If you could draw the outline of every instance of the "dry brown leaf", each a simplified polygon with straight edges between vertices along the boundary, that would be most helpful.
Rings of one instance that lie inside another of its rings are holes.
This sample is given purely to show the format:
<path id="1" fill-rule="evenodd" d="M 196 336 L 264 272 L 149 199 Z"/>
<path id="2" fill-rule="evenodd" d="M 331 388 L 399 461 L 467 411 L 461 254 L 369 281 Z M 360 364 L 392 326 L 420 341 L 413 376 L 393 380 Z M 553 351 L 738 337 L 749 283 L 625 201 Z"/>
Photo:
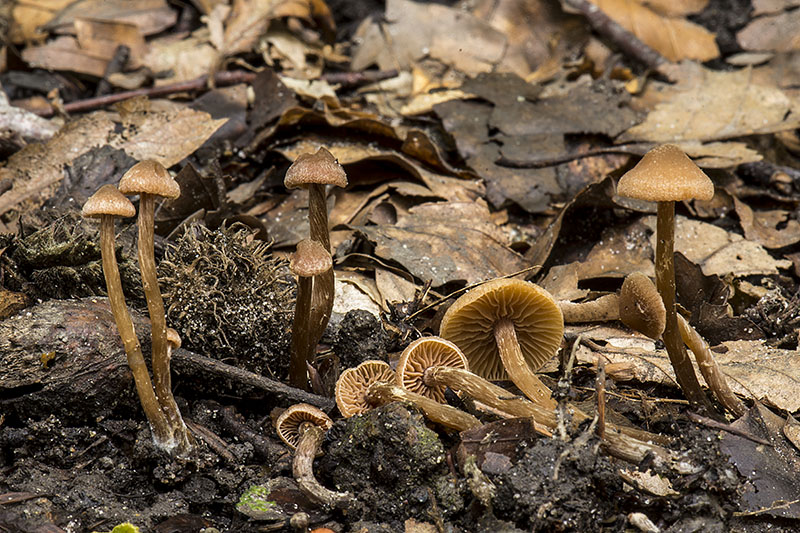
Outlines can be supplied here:
<path id="1" fill-rule="evenodd" d="M 796 220 L 789 218 L 791 213 L 786 210 L 775 210 L 755 211 L 734 196 L 733 200 L 736 212 L 740 220 L 741 225 L 747 239 L 754 241 L 769 249 L 781 248 L 800 242 L 800 223 Z"/>
<path id="2" fill-rule="evenodd" d="M 124 45 L 129 48 L 129 58 L 125 68 L 135 69 L 139 67 L 148 47 L 137 25 L 125 22 L 96 20 L 92 19 L 76 18 L 74 24 L 77 40 L 81 49 L 96 57 L 103 57 L 110 61 L 114 56 L 117 46 Z"/>
<path id="3" fill-rule="evenodd" d="M 375 282 L 378 290 L 381 296 L 381 303 L 385 309 L 389 303 L 412 301 L 414 299 L 417 289 L 417 285 L 407 277 L 402 276 L 384 268 L 376 267 L 375 272 Z"/>
<path id="4" fill-rule="evenodd" d="M 763 14 L 774 13 L 800 6 L 800 0 L 752 0 L 753 11 L 751 15 L 755 17 Z"/>
<path id="5" fill-rule="evenodd" d="M 675 231 L 675 251 L 681 252 L 687 259 L 701 266 L 703 273 L 708 276 L 715 274 L 721 277 L 728 275 L 739 276 L 777 274 L 779 269 L 791 268 L 791 260 L 775 259 L 758 243 L 745 239 L 740 235 L 728 232 L 723 229 L 708 223 L 677 216 Z M 651 246 L 655 249 L 656 242 L 655 227 L 656 217 L 650 216 L 643 220 L 654 232 L 651 238 Z"/>
<path id="6" fill-rule="evenodd" d="M 162 77 L 156 80 L 157 85 L 174 83 L 192 79 L 208 74 L 216 68 L 220 60 L 220 54 L 208 41 L 208 31 L 201 29 L 186 37 L 175 35 L 168 35 L 152 40 L 149 45 L 149 50 L 143 60 L 144 65 L 154 72 L 158 73 L 169 72 L 170 77 Z"/>
<path id="7" fill-rule="evenodd" d="M 375 254 L 383 259 L 398 262 L 419 279 L 432 281 L 433 286 L 440 286 L 451 281 L 464 281 L 470 283 L 519 271 L 526 266 L 521 256 L 510 250 L 498 239 L 500 231 L 491 219 L 485 203 L 479 202 L 456 202 L 424 204 L 411 208 L 408 216 L 400 217 L 395 226 L 359 226 L 354 228 L 376 245 Z"/>
<path id="8" fill-rule="evenodd" d="M 469 13 L 459 9 L 436 4 L 423 4 L 406 0 L 389 0 L 386 4 L 386 23 L 366 19 L 357 33 L 358 46 L 354 52 L 351 66 L 351 70 L 361 70 L 376 62 L 381 69 L 408 69 L 418 60 L 426 56 L 434 57 L 462 72 L 472 75 L 490 71 L 502 57 L 506 44 L 504 35 Z"/>
<path id="9" fill-rule="evenodd" d="M 21 55 L 23 60 L 27 62 L 31 67 L 53 70 L 64 70 L 91 75 L 97 77 L 102 77 L 109 59 L 104 55 L 98 56 L 80 48 L 76 39 L 70 36 L 61 36 L 41 46 L 29 46 L 23 49 Z"/>
<path id="10" fill-rule="evenodd" d="M 719 140 L 734 137 L 775 132 L 797 128 L 800 124 L 800 111 L 795 103 L 782 91 L 774 87 L 759 85 L 752 81 L 752 70 L 748 68 L 732 72 L 713 71 L 694 63 L 683 63 L 673 73 L 681 78 L 675 87 L 665 89 L 667 100 L 656 105 L 645 121 L 629 129 L 618 140 L 623 142 L 634 141 L 667 142 Z"/>
<path id="11" fill-rule="evenodd" d="M 685 19 L 662 16 L 635 0 L 592 0 L 599 8 L 615 21 L 638 37 L 641 41 L 659 52 L 670 61 L 678 61 L 686 59 L 705 61 L 719 57 L 719 53 L 714 34 L 704 28 Z"/>
<path id="12" fill-rule="evenodd" d="M 123 22 L 137 25 L 142 35 L 146 36 L 159 33 L 174 25 L 177 19 L 177 12 L 170 8 L 165 0 L 137 0 L 133 2 L 126 0 L 77 0 L 64 9 L 45 26 L 46 30 L 58 33 L 75 34 L 74 21 L 79 18 L 86 18 L 96 20 Z"/>
<path id="13" fill-rule="evenodd" d="M 40 29 L 53 19 L 57 14 L 75 0 L 27 0 L 23 2 L 15 2 L 12 11 L 12 23 L 9 29 L 9 39 L 15 44 L 39 40 L 46 37 L 46 33 Z"/>
<path id="14" fill-rule="evenodd" d="M 708 4 L 710 0 L 642 0 L 643 4 L 656 12 L 669 17 L 675 17 L 688 15 L 698 13 L 704 9 Z"/>
<path id="15" fill-rule="evenodd" d="M 722 372 L 728 376 L 728 382 L 734 393 L 744 397 L 750 397 L 751 393 L 759 400 L 771 406 L 791 412 L 800 410 L 800 397 L 797 393 L 800 388 L 800 353 L 794 350 L 784 350 L 766 346 L 763 340 L 750 341 L 728 341 L 715 348 L 714 356 Z M 615 365 L 620 374 L 629 380 L 675 386 L 674 373 L 666 351 L 655 347 L 649 339 L 634 342 L 640 336 L 609 326 L 596 327 L 570 327 L 570 330 L 579 331 L 584 337 L 597 341 L 605 341 L 607 349 L 602 352 L 602 356 Z M 577 352 L 578 361 L 595 365 L 600 355 L 582 345 Z M 702 377 L 694 362 L 696 373 L 702 383 Z"/>
<path id="16" fill-rule="evenodd" d="M 704 169 L 733 168 L 741 164 L 761 161 L 763 156 L 743 142 L 726 141 L 728 142 L 712 142 L 708 143 L 692 142 L 682 142 L 676 143 L 682 150 L 694 160 L 697 165 Z"/>
<path id="17" fill-rule="evenodd" d="M 737 43 L 746 50 L 763 50 L 779 52 L 786 52 L 800 49 L 800 33 L 798 29 L 800 25 L 800 11 L 795 10 L 772 15 L 767 15 L 753 19 L 750 23 L 737 34 Z"/>

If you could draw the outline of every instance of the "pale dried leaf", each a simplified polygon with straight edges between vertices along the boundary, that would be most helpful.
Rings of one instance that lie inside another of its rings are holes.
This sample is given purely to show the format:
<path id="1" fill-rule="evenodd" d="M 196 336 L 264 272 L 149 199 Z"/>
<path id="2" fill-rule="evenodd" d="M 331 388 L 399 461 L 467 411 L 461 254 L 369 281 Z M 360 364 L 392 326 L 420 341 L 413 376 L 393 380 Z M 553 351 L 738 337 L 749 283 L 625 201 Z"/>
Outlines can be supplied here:
<path id="1" fill-rule="evenodd" d="M 297 94 L 316 100 L 320 100 L 324 98 L 329 98 L 331 102 L 338 102 L 334 88 L 324 80 L 307 80 L 292 78 L 284 76 L 280 76 L 281 82 L 287 87 Z"/>
<path id="2" fill-rule="evenodd" d="M 133 69 L 138 68 L 147 50 L 147 46 L 139 29 L 135 24 L 125 22 L 97 20 L 81 18 L 76 18 L 74 24 L 77 40 L 81 49 L 96 57 L 102 57 L 109 61 L 114 57 L 118 45 L 126 45 L 129 50 L 129 56 L 126 67 Z"/>
<path id="3" fill-rule="evenodd" d="M 16 44 L 38 40 L 44 38 L 46 34 L 41 28 L 53 19 L 57 14 L 75 0 L 27 0 L 23 2 L 15 2 L 11 13 L 12 17 L 12 23 L 9 29 L 9 39 Z"/>
<path id="4" fill-rule="evenodd" d="M 800 25 L 800 11 L 795 10 L 772 15 L 768 15 L 753 19 L 750 23 L 737 34 L 737 43 L 746 50 L 762 50 L 780 52 L 786 52 L 800 49 L 800 33 L 798 29 Z"/>
<path id="5" fill-rule="evenodd" d="M 75 34 L 74 21 L 79 18 L 130 23 L 138 26 L 141 33 L 146 36 L 159 33 L 174 25 L 177 19 L 177 12 L 170 8 L 165 0 L 138 0 L 134 2 L 127 0 L 79 0 L 72 3 L 58 14 L 44 29 L 58 33 Z"/>
<path id="6" fill-rule="evenodd" d="M 718 57 L 719 53 L 714 34 L 704 28 L 685 19 L 662 16 L 635 0 L 592 0 L 600 9 L 616 22 L 635 35 L 643 42 L 671 61 L 690 59 L 705 61 Z"/>
<path id="7" fill-rule="evenodd" d="M 431 93 L 419 94 L 415 96 L 401 107 L 400 114 L 404 116 L 412 116 L 430 113 L 435 105 L 452 100 L 461 99 L 467 99 L 472 96 L 458 89 L 439 91 Z"/>
<path id="8" fill-rule="evenodd" d="M 22 59 L 32 67 L 42 68 L 50 70 L 59 70 L 64 69 L 79 73 L 91 75 L 97 77 L 103 77 L 109 59 L 104 55 L 98 56 L 91 52 L 81 49 L 76 39 L 70 36 L 61 36 L 41 46 L 28 46 L 22 50 Z"/>
<path id="9" fill-rule="evenodd" d="M 16 107 L 10 105 L 7 95 L 0 86 L 0 131 L 3 135 L 11 133 L 27 141 L 45 141 L 51 138 L 58 130 L 58 126 L 52 121 L 41 117 L 29 111 Z"/>
<path id="10" fill-rule="evenodd" d="M 712 142 L 708 143 L 692 142 L 682 142 L 676 143 L 683 151 L 693 159 L 698 166 L 705 169 L 721 169 L 732 168 L 745 163 L 761 161 L 763 156 L 743 142 L 726 141 L 728 142 Z"/>
<path id="11" fill-rule="evenodd" d="M 642 0 L 642 3 L 656 12 L 666 16 L 673 17 L 689 15 L 701 12 L 708 4 L 710 0 Z"/>
<path id="12" fill-rule="evenodd" d="M 687 63 L 680 66 L 676 73 L 682 76 L 678 84 L 671 89 L 667 100 L 657 105 L 644 122 L 631 128 L 620 137 L 620 141 L 646 141 L 664 143 L 668 142 L 721 140 L 732 137 L 775 132 L 797 128 L 800 124 L 800 110 L 784 92 L 774 87 L 759 85 L 752 81 L 753 72 L 750 68 L 732 72 L 712 71 L 694 63 Z"/>
<path id="13" fill-rule="evenodd" d="M 395 226 L 359 226 L 355 228 L 376 245 L 375 254 L 384 259 L 398 262 L 420 280 L 431 280 L 435 287 L 454 281 L 464 281 L 470 283 L 519 271 L 526 266 L 521 256 L 506 247 L 498 237 L 499 230 L 491 219 L 487 206 L 480 202 L 449 202 L 447 203 L 425 204 L 411 208 L 408 216 L 399 218 Z"/>
<path id="14" fill-rule="evenodd" d="M 789 218 L 791 213 L 786 210 L 773 210 L 755 211 L 735 196 L 733 199 L 736 212 L 740 220 L 741 225 L 747 239 L 754 241 L 769 249 L 782 248 L 800 242 L 800 222 Z"/>
<path id="15" fill-rule="evenodd" d="M 172 76 L 159 78 L 156 82 L 157 85 L 174 83 L 193 79 L 213 72 L 221 59 L 220 54 L 208 41 L 209 34 L 208 30 L 202 29 L 187 37 L 168 35 L 151 41 L 148 52 L 143 59 L 144 65 L 154 72 L 169 72 Z"/>
<path id="16" fill-rule="evenodd" d="M 377 267 L 375 270 L 375 282 L 378 290 L 381 296 L 381 303 L 385 307 L 387 303 L 404 302 L 411 301 L 414 299 L 418 286 L 406 277 L 397 274 L 385 268 Z"/>
<path id="17" fill-rule="evenodd" d="M 358 309 L 366 310 L 376 316 L 380 316 L 381 308 L 378 303 L 380 296 L 373 280 L 360 273 L 351 271 L 337 271 L 336 275 L 333 314 L 331 318 L 335 322 L 351 310 Z"/>
<path id="18" fill-rule="evenodd" d="M 800 6 L 800 0 L 752 0 L 753 12 L 750 14 L 754 17 L 765 14 L 772 13 L 776 13 L 796 7 Z"/>

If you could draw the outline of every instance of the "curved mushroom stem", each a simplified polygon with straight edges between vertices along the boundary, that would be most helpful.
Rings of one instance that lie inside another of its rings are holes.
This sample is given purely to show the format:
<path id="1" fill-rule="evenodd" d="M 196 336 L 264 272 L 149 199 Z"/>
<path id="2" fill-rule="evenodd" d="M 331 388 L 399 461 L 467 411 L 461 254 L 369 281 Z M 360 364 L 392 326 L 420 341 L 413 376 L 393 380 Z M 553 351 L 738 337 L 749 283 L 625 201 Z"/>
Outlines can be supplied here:
<path id="1" fill-rule="evenodd" d="M 301 428 L 300 439 L 296 448 L 293 463 L 293 474 L 299 488 L 303 494 L 313 501 L 329 507 L 344 508 L 352 501 L 352 495 L 347 492 L 342 493 L 330 490 L 322 486 L 313 474 L 313 461 L 322 444 L 325 432 L 322 428 L 312 424 L 304 424 L 305 429 Z"/>
<path id="2" fill-rule="evenodd" d="M 501 319 L 494 325 L 494 333 L 500 357 L 510 378 L 521 391 L 535 403 L 547 409 L 555 409 L 557 402 L 551 398 L 552 392 L 534 373 L 524 358 L 518 341 L 513 321 L 506 319 Z"/>
<path id="3" fill-rule="evenodd" d="M 315 288 L 311 308 L 311 331 L 312 337 L 318 340 L 323 336 L 332 312 L 335 284 L 334 272 L 332 268 L 331 270 L 315 278 Z M 328 223 L 328 217 L 325 186 L 320 184 L 310 184 L 308 188 L 309 198 L 309 220 L 310 238 L 322 244 L 327 252 L 331 252 L 330 237 Z"/>
<path id="4" fill-rule="evenodd" d="M 724 374 L 720 369 L 708 345 L 696 330 L 688 323 L 684 317 L 678 314 L 677 319 L 681 337 L 685 343 L 694 354 L 702 375 L 711 390 L 722 405 L 736 416 L 743 416 L 747 409 L 745 405 L 730 389 Z"/>
<path id="5" fill-rule="evenodd" d="M 297 296 L 292 331 L 292 354 L 290 362 L 289 379 L 292 386 L 306 390 L 308 389 L 307 368 L 306 363 L 310 362 L 318 338 L 314 339 L 311 335 L 312 326 L 310 322 L 310 318 L 312 303 L 312 291 L 313 277 L 298 276 Z"/>
<path id="6" fill-rule="evenodd" d="M 452 406 L 439 403 L 427 397 L 406 390 L 390 383 L 376 382 L 369 386 L 365 396 L 370 404 L 381 405 L 395 401 L 403 401 L 413 403 L 430 420 L 445 427 L 458 431 L 462 431 L 483 425 L 477 418 Z"/>
<path id="7" fill-rule="evenodd" d="M 138 224 L 138 256 L 142 281 L 151 322 L 153 380 L 155 387 L 155 393 L 176 440 L 178 454 L 188 452 L 194 444 L 194 439 L 186 427 L 172 393 L 170 367 L 170 358 L 166 328 L 166 320 L 163 300 L 158 285 L 154 254 L 154 211 L 155 197 L 150 194 L 140 194 L 140 200 Z"/>
<path id="8" fill-rule="evenodd" d="M 133 376 L 138 395 L 157 446 L 170 451 L 174 446 L 174 439 L 166 418 L 158 403 L 140 345 L 135 333 L 133 323 L 125 302 L 115 250 L 114 216 L 104 215 L 101 219 L 100 235 L 103 270 L 111 309 L 126 353 L 128 365 Z"/>
<path id="9" fill-rule="evenodd" d="M 691 404 L 697 408 L 703 409 L 709 413 L 714 413 L 714 408 L 702 389 L 690 361 L 678 328 L 676 308 L 676 287 L 674 267 L 674 202 L 668 201 L 658 202 L 657 224 L 656 269 L 656 283 L 658 291 L 662 298 L 666 311 L 666 326 L 662 336 L 668 355 L 675 372 L 678 383 Z"/>
<path id="10" fill-rule="evenodd" d="M 567 301 L 560 301 L 559 305 L 563 315 L 565 323 L 573 323 L 603 321 L 615 320 L 619 318 L 619 299 L 618 294 L 615 293 L 602 296 L 589 302 L 575 303 Z"/>

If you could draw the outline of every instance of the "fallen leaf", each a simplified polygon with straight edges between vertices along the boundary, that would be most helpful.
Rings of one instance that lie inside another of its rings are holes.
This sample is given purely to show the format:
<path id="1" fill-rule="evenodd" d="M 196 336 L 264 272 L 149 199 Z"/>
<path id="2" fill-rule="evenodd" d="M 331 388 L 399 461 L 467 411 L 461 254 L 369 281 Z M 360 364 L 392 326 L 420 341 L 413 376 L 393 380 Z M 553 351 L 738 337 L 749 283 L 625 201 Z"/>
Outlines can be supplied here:
<path id="1" fill-rule="evenodd" d="M 48 120 L 28 111 L 11 105 L 5 92 L 0 87 L 0 131 L 13 133 L 25 141 L 45 141 L 51 138 L 58 130 L 58 125 L 53 121 Z"/>
<path id="2" fill-rule="evenodd" d="M 75 18 L 74 26 L 78 43 L 81 49 L 94 56 L 104 58 L 109 62 L 114 56 L 118 45 L 126 45 L 129 50 L 129 56 L 125 67 L 132 69 L 138 68 L 147 49 L 146 44 L 138 26 L 129 22 L 108 21 L 80 18 Z"/>
<path id="3" fill-rule="evenodd" d="M 386 304 L 391 303 L 412 301 L 415 297 L 418 286 L 412 280 L 381 267 L 375 267 L 375 281 L 379 294 L 380 292 L 382 306 L 386 309 Z"/>
<path id="4" fill-rule="evenodd" d="M 76 19 L 85 18 L 101 21 L 109 21 L 124 22 L 137 25 L 142 35 L 146 36 L 159 33 L 174 25 L 177 20 L 177 12 L 170 8 L 165 0 L 138 0 L 134 3 L 126 0 L 79 0 L 72 3 L 46 24 L 44 28 L 49 31 L 61 34 L 75 34 L 74 23 Z"/>
<path id="5" fill-rule="evenodd" d="M 96 55 L 88 51 L 81 49 L 76 39 L 70 36 L 61 36 L 41 46 L 29 46 L 22 50 L 21 57 L 32 67 L 44 68 L 52 70 L 65 69 L 74 72 L 100 77 L 104 75 L 108 61 L 106 54 Z"/>
<path id="6" fill-rule="evenodd" d="M 734 205 L 746 238 L 756 242 L 769 249 L 781 248 L 800 242 L 800 223 L 796 220 L 789 218 L 791 213 L 786 210 L 768 210 L 756 211 L 734 196 Z"/>
<path id="7" fill-rule="evenodd" d="M 693 59 L 701 61 L 711 60 L 719 56 L 719 52 L 714 35 L 703 27 L 684 19 L 663 16 L 650 9 L 637 0 L 592 0 L 600 9 L 616 22 L 635 35 L 644 43 L 659 52 L 670 61 L 679 61 L 685 59 Z"/>
<path id="8" fill-rule="evenodd" d="M 156 85 L 164 85 L 193 79 L 211 73 L 217 66 L 221 58 L 219 53 L 208 41 L 208 32 L 204 29 L 200 29 L 187 36 L 169 35 L 151 40 L 149 44 L 149 49 L 142 61 L 152 72 L 161 73 L 167 72 L 170 76 L 162 76 L 156 80 Z"/>
<path id="9" fill-rule="evenodd" d="M 648 7 L 654 11 L 663 15 L 671 17 L 683 16 L 698 13 L 707 7 L 709 0 L 642 0 L 642 4 Z"/>
<path id="10" fill-rule="evenodd" d="M 9 29 L 9 40 L 16 44 L 41 40 L 46 36 L 46 32 L 41 29 L 54 18 L 57 14 L 75 0 L 28 0 L 24 2 L 14 2 L 11 14 L 12 18 L 12 23 Z"/>
<path id="11" fill-rule="evenodd" d="M 800 35 L 797 30 L 800 20 L 800 12 L 793 10 L 772 15 L 768 15 L 756 18 L 750 21 L 748 25 L 738 32 L 736 38 L 740 46 L 746 50 L 763 50 L 779 52 L 786 52 L 800 49 Z"/>
<path id="12" fill-rule="evenodd" d="M 757 16 L 770 13 L 774 13 L 800 6 L 800 0 L 752 0 L 752 16 Z"/>
<path id="13" fill-rule="evenodd" d="M 383 259 L 398 262 L 420 280 L 431 280 L 433 286 L 440 286 L 448 282 L 463 281 L 471 283 L 516 272 L 527 266 L 520 255 L 508 249 L 499 238 L 499 230 L 491 219 L 487 206 L 478 200 L 477 202 L 429 203 L 410 208 L 408 216 L 399 218 L 395 226 L 357 226 L 353 228 L 375 243 L 375 254 Z"/>
<path id="14" fill-rule="evenodd" d="M 713 71 L 693 63 L 685 63 L 680 66 L 680 80 L 668 93 L 667 100 L 656 105 L 644 121 L 622 134 L 618 141 L 648 141 L 660 143 L 682 141 L 707 141 L 794 129 L 800 126 L 800 111 L 784 92 L 774 87 L 759 85 L 752 82 L 752 69 L 748 68 L 733 72 Z"/>

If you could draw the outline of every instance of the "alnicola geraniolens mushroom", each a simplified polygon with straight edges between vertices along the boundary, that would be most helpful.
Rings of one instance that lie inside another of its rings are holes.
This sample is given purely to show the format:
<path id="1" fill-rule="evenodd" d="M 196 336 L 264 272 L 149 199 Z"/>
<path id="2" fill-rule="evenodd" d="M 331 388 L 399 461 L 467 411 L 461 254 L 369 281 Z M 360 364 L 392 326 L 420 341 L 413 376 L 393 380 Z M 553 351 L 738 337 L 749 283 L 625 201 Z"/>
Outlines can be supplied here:
<path id="1" fill-rule="evenodd" d="M 617 189 L 618 195 L 657 203 L 656 253 L 655 257 L 656 285 L 666 308 L 665 330 L 662 336 L 679 385 L 692 405 L 713 413 L 713 406 L 702 389 L 689 359 L 679 329 L 676 310 L 676 287 L 674 265 L 674 220 L 675 202 L 694 199 L 711 200 L 714 195 L 714 184 L 678 146 L 667 144 L 653 148 L 629 171 L 620 179 Z"/>
<path id="2" fill-rule="evenodd" d="M 441 322 L 440 335 L 458 346 L 467 357 L 472 372 L 488 380 L 501 380 L 509 377 L 522 392 L 534 402 L 548 409 L 554 409 L 556 405 L 549 390 L 536 375 L 535 371 L 554 356 L 560 347 L 564 331 L 563 316 L 557 303 L 547 291 L 533 283 L 512 279 L 498 279 L 483 284 L 471 290 L 455 301 L 445 314 Z"/>
<path id="3" fill-rule="evenodd" d="M 309 198 L 309 209 L 308 213 L 310 234 L 310 239 L 320 243 L 329 254 L 331 249 L 326 198 L 326 185 L 346 187 L 348 183 L 345 171 L 332 154 L 322 146 L 316 153 L 301 154 L 291 165 L 285 174 L 284 185 L 288 188 L 304 188 L 308 190 Z M 314 284 L 314 291 L 312 307 L 312 336 L 319 338 L 323 335 L 332 311 L 334 295 L 334 273 L 332 269 L 318 277 Z"/>
<path id="4" fill-rule="evenodd" d="M 442 404 L 430 398 L 412 392 L 395 385 L 395 373 L 388 364 L 382 361 L 365 361 L 356 367 L 347 369 L 340 375 L 335 387 L 335 399 L 340 412 L 346 417 L 354 416 L 384 404 L 396 401 L 402 401 L 414 404 L 429 420 L 448 428 L 460 431 L 480 426 L 480 421 L 471 415 L 451 406 Z"/>
<path id="5" fill-rule="evenodd" d="M 321 410 L 308 404 L 297 404 L 290 407 L 279 416 L 275 424 L 276 431 L 281 439 L 291 448 L 295 450 L 293 461 L 293 474 L 300 490 L 309 498 L 317 503 L 331 507 L 345 507 L 352 499 L 352 495 L 347 492 L 343 493 L 330 490 L 322 486 L 313 474 L 313 462 L 320 449 L 325 434 L 332 424 L 332 420 Z"/>
<path id="6" fill-rule="evenodd" d="M 332 272 L 332 262 L 330 254 L 321 243 L 308 239 L 299 241 L 290 262 L 290 269 L 298 278 L 296 305 L 292 330 L 292 353 L 290 362 L 289 377 L 291 385 L 300 388 L 307 389 L 307 364 L 311 362 L 316 346 L 320 339 L 321 332 L 312 322 L 315 315 L 313 308 L 313 288 L 328 272 Z"/>
<path id="7" fill-rule="evenodd" d="M 131 317 L 126 305 L 115 252 L 115 238 L 114 221 L 115 217 L 131 217 L 135 215 L 135 209 L 132 203 L 111 184 L 103 186 L 88 199 L 82 210 L 82 216 L 90 218 L 99 218 L 101 223 L 100 235 L 102 264 L 110 305 L 123 345 L 139 398 L 152 432 L 155 445 L 170 452 L 175 446 L 173 432 L 156 397 L 140 344 L 136 335 Z"/>
<path id="8" fill-rule="evenodd" d="M 154 209 L 156 197 L 174 199 L 180 196 L 180 187 L 164 166 L 155 161 L 148 160 L 137 163 L 122 176 L 119 183 L 119 192 L 128 195 L 139 195 L 138 240 L 138 257 L 142 282 L 152 326 L 152 356 L 153 378 L 156 395 L 178 442 L 177 447 L 180 452 L 186 452 L 193 446 L 194 440 L 184 422 L 172 393 L 165 310 L 157 279 L 154 249 Z"/>

